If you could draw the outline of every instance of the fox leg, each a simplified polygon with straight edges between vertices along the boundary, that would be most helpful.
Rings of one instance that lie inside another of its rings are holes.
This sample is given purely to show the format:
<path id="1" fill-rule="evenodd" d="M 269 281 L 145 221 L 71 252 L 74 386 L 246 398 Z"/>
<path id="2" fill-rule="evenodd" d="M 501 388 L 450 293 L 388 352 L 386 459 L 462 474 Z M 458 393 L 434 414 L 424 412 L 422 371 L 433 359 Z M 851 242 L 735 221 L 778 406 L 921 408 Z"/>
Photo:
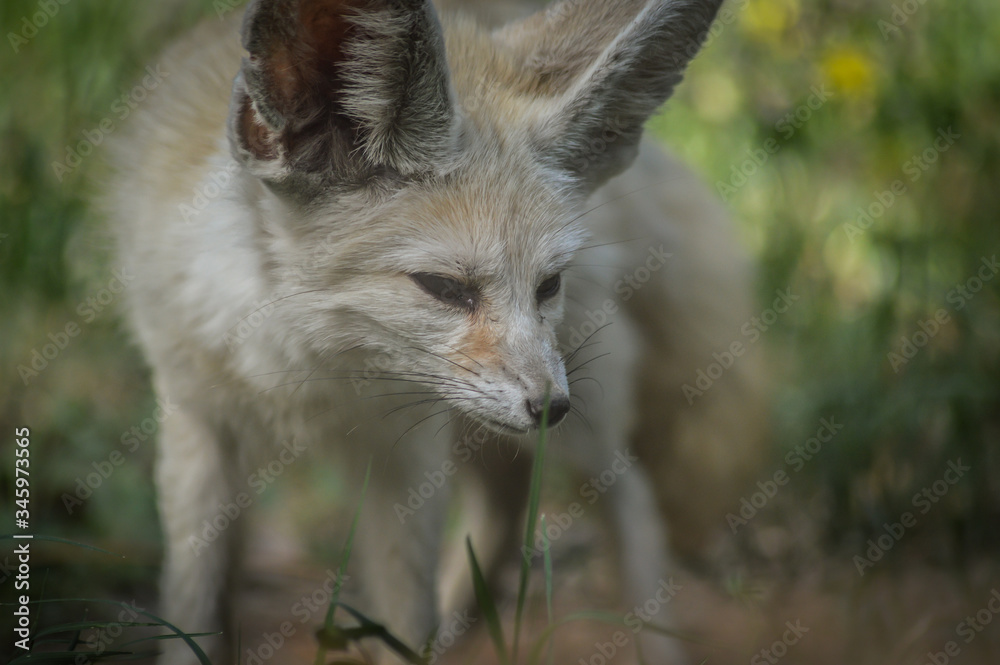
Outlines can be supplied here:
<path id="1" fill-rule="evenodd" d="M 674 576 L 669 573 L 670 563 L 667 545 L 667 535 L 649 479 L 641 467 L 633 467 L 607 493 L 608 509 L 618 537 L 619 565 L 623 575 L 625 601 L 630 611 L 635 607 L 641 610 L 637 615 L 657 626 L 669 626 L 672 613 L 670 604 L 679 587 Z M 675 665 L 685 662 L 682 650 L 677 642 L 658 635 L 649 629 L 644 629 L 637 637 L 645 662 Z"/>
<path id="2" fill-rule="evenodd" d="M 593 432 L 571 430 L 569 438 L 562 441 L 567 455 L 586 479 L 587 495 L 602 512 L 614 529 L 622 589 L 622 598 L 629 610 L 635 607 L 656 609 L 649 617 L 651 623 L 659 625 L 669 624 L 671 602 L 675 588 L 669 573 L 670 563 L 667 528 L 658 508 L 650 478 L 628 446 L 635 415 L 634 372 L 640 343 L 628 320 L 621 319 L 604 330 L 594 355 L 610 352 L 608 357 L 593 361 L 593 376 L 600 381 L 581 381 L 577 392 L 590 410 Z M 672 665 L 685 662 L 683 651 L 675 640 L 656 635 L 653 630 L 645 629 L 636 637 L 646 662 Z"/>
<path id="3" fill-rule="evenodd" d="M 165 557 L 162 573 L 160 616 L 187 632 L 207 632 L 222 631 L 220 635 L 197 639 L 214 663 L 226 663 L 230 654 L 230 599 L 235 573 L 240 522 L 225 515 L 221 507 L 233 502 L 230 464 L 225 461 L 219 435 L 198 417 L 182 409 L 164 420 L 159 440 L 156 473 L 160 516 L 164 531 Z M 160 663 L 164 665 L 184 665 L 198 662 L 190 648 L 180 639 L 165 640 Z M 206 521 L 213 527 L 211 531 L 204 526 Z"/>
<path id="4" fill-rule="evenodd" d="M 383 624 L 390 632 L 418 653 L 433 636 L 438 624 L 437 572 L 452 476 L 443 470 L 446 457 L 431 455 L 436 442 L 419 438 L 406 441 L 407 450 L 397 448 L 384 459 L 375 458 L 356 534 L 357 547 L 352 559 L 360 573 L 364 604 L 359 609 L 373 620 Z M 364 644 L 378 664 L 400 662 L 381 645 L 373 642 Z M 414 509 L 409 505 L 410 489 L 415 490 L 424 502 Z"/>
<path id="5" fill-rule="evenodd" d="M 622 600 L 630 611 L 636 606 L 642 610 L 637 615 L 653 624 L 661 626 L 670 624 L 671 604 L 676 590 L 675 577 L 670 574 L 667 530 L 658 509 L 650 479 L 630 450 L 622 447 L 605 449 L 604 454 L 590 456 L 582 470 L 590 487 L 594 488 L 595 503 L 613 528 L 622 588 Z M 656 634 L 651 629 L 644 629 L 636 638 L 646 662 L 673 665 L 685 662 L 682 649 L 676 641 Z M 599 436 L 606 436 L 597 428 Z"/>

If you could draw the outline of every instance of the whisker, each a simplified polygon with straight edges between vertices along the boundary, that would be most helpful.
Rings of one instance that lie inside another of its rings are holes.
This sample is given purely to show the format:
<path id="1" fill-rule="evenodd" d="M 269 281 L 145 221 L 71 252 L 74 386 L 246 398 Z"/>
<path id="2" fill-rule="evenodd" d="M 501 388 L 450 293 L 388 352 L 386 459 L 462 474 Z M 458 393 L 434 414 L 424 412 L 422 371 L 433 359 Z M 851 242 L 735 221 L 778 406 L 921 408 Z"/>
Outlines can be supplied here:
<path id="1" fill-rule="evenodd" d="M 421 372 L 403 372 L 381 371 L 379 372 L 388 376 L 405 376 L 426 377 L 430 377 L 443 380 L 451 381 L 464 384 L 470 388 L 475 390 L 479 389 L 473 383 L 457 377 L 453 377 Z"/>
<path id="2" fill-rule="evenodd" d="M 580 306 L 581 309 L 588 309 L 589 307 L 588 303 L 586 303 L 579 298 L 567 292 L 565 295 L 566 299 Z"/>
<path id="3" fill-rule="evenodd" d="M 589 376 L 581 376 L 574 379 L 567 384 L 571 386 L 577 382 L 586 381 L 593 381 L 598 387 L 601 393 L 601 399 L 603 400 L 605 396 L 603 385 L 596 378 Z"/>
<path id="4" fill-rule="evenodd" d="M 230 327 L 227 331 L 234 329 L 251 316 L 272 305 L 280 301 L 294 297 L 307 294 L 321 292 L 327 292 L 329 289 L 313 289 L 280 297 L 265 304 L 251 312 L 237 321 L 237 323 Z"/>
<path id="5" fill-rule="evenodd" d="M 483 399 L 479 397 L 467 397 L 447 395 L 441 395 L 439 397 L 413 401 L 393 408 L 386 412 L 380 419 L 383 419 L 392 414 L 405 409 L 429 403 L 436 403 L 443 400 L 452 401 L 469 401 Z"/>
<path id="6" fill-rule="evenodd" d="M 574 262 L 571 266 L 566 269 L 566 271 L 571 271 L 576 268 L 584 267 L 602 269 L 620 271 L 626 271 L 634 269 L 634 266 L 621 266 L 605 264 L 581 263 Z"/>
<path id="7" fill-rule="evenodd" d="M 452 411 L 445 423 L 435 432 L 435 436 L 437 436 L 443 428 L 449 425 L 456 417 L 460 415 L 460 412 L 456 410 L 452 410 Z"/>
<path id="8" fill-rule="evenodd" d="M 388 416 L 405 409 L 429 403 L 438 403 L 448 398 L 442 395 L 437 397 L 413 401 L 393 408 L 388 411 L 380 417 L 380 420 L 384 420 Z"/>
<path id="9" fill-rule="evenodd" d="M 566 360 L 570 362 L 572 361 L 573 357 L 583 351 L 587 349 L 598 345 L 602 343 L 601 341 L 595 341 L 588 343 L 583 343 L 573 352 L 574 356 L 567 359 Z"/>
<path id="10" fill-rule="evenodd" d="M 591 433 L 595 432 L 594 431 L 593 427 L 588 418 L 578 407 L 572 406 L 570 411 L 572 415 L 574 415 L 579 418 L 581 422 L 587 429 Z"/>
<path id="11" fill-rule="evenodd" d="M 445 413 L 451 409 L 451 407 L 431 414 L 417 421 L 405 430 L 396 440 L 389 451 L 394 450 L 396 446 L 403 437 L 411 431 L 428 420 L 434 417 Z"/>
<path id="12" fill-rule="evenodd" d="M 614 323 L 610 321 L 595 329 L 592 333 L 582 340 L 578 346 L 568 355 L 564 359 L 564 364 L 570 363 L 576 356 L 584 345 L 597 334 Z"/>
<path id="13" fill-rule="evenodd" d="M 283 383 L 261 390 L 259 394 L 279 388 L 308 382 L 344 380 L 385 381 L 394 381 L 452 388 L 474 392 L 485 396 L 485 392 L 470 382 L 453 377 L 419 372 L 380 372 L 389 376 L 379 376 L 363 377 L 356 372 L 345 374 L 337 376 L 324 376 Z"/>
<path id="14" fill-rule="evenodd" d="M 454 387 L 464 389 L 469 389 L 468 387 L 442 381 L 410 379 L 399 377 L 367 377 L 362 380 L 369 381 L 374 381 L 378 380 L 387 381 L 395 381 L 407 383 L 412 383 L 420 385 L 435 385 L 445 387 Z M 259 391 L 259 394 L 280 388 L 295 385 L 297 386 L 303 383 L 308 383 L 325 381 L 352 380 L 360 379 L 361 377 L 357 375 L 349 375 L 347 376 L 329 376 L 310 378 L 305 379 L 301 381 L 296 381 L 279 384 Z"/>
<path id="15" fill-rule="evenodd" d="M 571 370 L 566 373 L 567 377 L 576 372 L 582 369 L 591 363 L 601 358 L 611 355 L 611 351 L 598 355 L 585 361 Z"/>
<path id="16" fill-rule="evenodd" d="M 679 177 L 673 176 L 664 179 L 650 182 L 640 187 L 617 196 L 598 204 L 574 217 L 560 227 L 560 231 L 583 217 L 592 213 L 599 209 L 633 195 L 641 192 L 651 187 L 664 184 L 673 181 L 683 179 L 683 176 Z"/>
<path id="17" fill-rule="evenodd" d="M 434 436 L 437 437 L 443 429 L 449 425 L 457 414 L 454 410 L 452 413 L 442 426 L 438 428 L 435 432 Z"/>
<path id="18" fill-rule="evenodd" d="M 480 374 L 470 369 L 455 361 L 428 350 L 417 347 L 407 347 L 409 348 L 427 353 L 435 357 L 450 363 L 481 378 L 482 378 Z"/>
<path id="19" fill-rule="evenodd" d="M 485 368 L 482 364 L 474 358 L 466 353 L 450 345 L 446 345 L 454 351 L 464 356 L 473 362 L 481 368 Z"/>
<path id="20" fill-rule="evenodd" d="M 648 240 L 649 238 L 639 237 L 637 238 L 633 238 L 615 241 L 610 241 L 602 243 L 597 243 L 581 247 L 576 251 L 581 252 L 599 248 L 642 241 Z"/>
<path id="21" fill-rule="evenodd" d="M 604 284 L 593 278 L 580 274 L 567 274 L 566 277 L 572 279 L 582 281 L 590 284 L 598 288 L 603 292 L 608 292 L 608 285 Z M 574 301 L 583 306 L 585 306 L 581 301 L 573 299 Z"/>
<path id="22" fill-rule="evenodd" d="M 290 396 L 294 396 L 295 393 L 303 386 L 305 382 L 309 380 L 315 372 L 317 370 L 313 370 L 307 375 L 305 379 L 298 384 L 295 389 L 291 392 Z"/>

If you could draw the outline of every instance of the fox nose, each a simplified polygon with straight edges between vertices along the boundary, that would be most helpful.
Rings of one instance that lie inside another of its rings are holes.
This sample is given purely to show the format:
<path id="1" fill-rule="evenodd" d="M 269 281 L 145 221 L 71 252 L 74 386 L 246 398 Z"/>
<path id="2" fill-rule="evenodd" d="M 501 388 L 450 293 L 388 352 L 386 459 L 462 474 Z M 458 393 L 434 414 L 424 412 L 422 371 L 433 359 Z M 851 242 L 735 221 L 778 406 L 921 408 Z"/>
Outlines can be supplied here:
<path id="1" fill-rule="evenodd" d="M 561 422 L 568 413 L 570 409 L 570 401 L 568 397 L 564 395 L 550 397 L 549 405 L 547 426 L 552 427 Z M 545 397 L 526 400 L 526 407 L 528 412 L 535 422 L 537 426 L 541 426 L 543 413 L 545 408 Z"/>

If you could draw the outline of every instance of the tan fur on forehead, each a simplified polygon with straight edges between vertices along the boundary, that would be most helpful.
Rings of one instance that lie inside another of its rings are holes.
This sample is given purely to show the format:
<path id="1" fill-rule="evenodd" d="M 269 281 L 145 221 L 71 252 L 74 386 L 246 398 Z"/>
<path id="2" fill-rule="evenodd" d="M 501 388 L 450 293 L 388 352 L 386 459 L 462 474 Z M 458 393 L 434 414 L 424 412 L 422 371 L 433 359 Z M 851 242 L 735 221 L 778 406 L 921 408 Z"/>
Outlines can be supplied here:
<path id="1" fill-rule="evenodd" d="M 511 224 L 539 224 L 543 226 L 563 221 L 559 216 L 573 200 L 556 184 L 559 177 L 540 168 L 534 168 L 516 155 L 505 155 L 499 150 L 493 150 L 487 155 L 472 155 L 465 170 L 428 187 L 428 200 L 433 210 L 443 215 L 467 218 L 479 224 L 494 225 L 510 228 Z"/>
<path id="2" fill-rule="evenodd" d="M 490 263 L 502 261 L 504 265 L 473 265 L 468 268 L 488 271 L 548 269 L 553 261 L 569 257 L 583 241 L 585 231 L 569 223 L 567 216 L 567 197 L 557 188 L 551 187 L 551 178 L 503 167 L 493 170 L 482 164 L 467 178 L 459 176 L 427 192 L 423 205 L 418 208 L 414 220 L 422 228 L 437 227 L 444 233 L 450 248 L 464 250 L 464 259 Z"/>

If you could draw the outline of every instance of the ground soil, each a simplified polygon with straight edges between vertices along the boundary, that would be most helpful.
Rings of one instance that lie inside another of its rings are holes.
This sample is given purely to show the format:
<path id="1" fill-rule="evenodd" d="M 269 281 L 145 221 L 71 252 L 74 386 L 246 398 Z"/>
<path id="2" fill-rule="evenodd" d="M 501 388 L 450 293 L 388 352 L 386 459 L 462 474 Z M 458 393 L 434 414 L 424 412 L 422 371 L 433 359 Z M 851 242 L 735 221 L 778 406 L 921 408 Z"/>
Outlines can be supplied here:
<path id="1" fill-rule="evenodd" d="M 681 588 L 664 611 L 655 616 L 683 635 L 692 662 L 717 664 L 898 665 L 992 664 L 1000 661 L 1000 617 L 993 617 L 993 610 L 1000 610 L 1000 565 L 983 556 L 964 566 L 931 564 L 916 552 L 897 550 L 860 576 L 850 555 L 825 555 L 790 573 L 767 564 L 730 566 L 728 571 L 712 566 L 680 567 L 673 576 Z M 293 617 L 293 608 L 321 588 L 330 567 L 306 559 L 280 527 L 261 530 L 240 603 L 242 618 L 242 662 L 251 665 L 288 665 L 313 662 L 317 649 L 314 630 L 323 618 L 318 615 L 301 624 L 302 610 Z M 615 609 L 614 565 L 609 538 L 595 525 L 585 525 L 571 538 L 553 544 L 555 589 L 554 613 L 557 618 L 583 610 Z M 590 621 L 569 624 L 557 632 L 552 663 L 595 665 L 636 663 L 630 630 L 626 630 L 627 643 L 608 658 L 617 628 Z M 485 630 L 471 630 L 465 639 L 446 651 L 437 662 L 446 665 L 492 665 L 499 662 Z M 534 571 L 524 644 L 529 644 L 547 626 L 541 569 Z M 504 583 L 503 618 L 510 638 L 517 576 L 512 570 Z M 290 621 L 295 632 L 276 650 L 268 648 L 267 638 Z M 788 626 L 798 626 L 801 637 L 795 639 Z"/>

